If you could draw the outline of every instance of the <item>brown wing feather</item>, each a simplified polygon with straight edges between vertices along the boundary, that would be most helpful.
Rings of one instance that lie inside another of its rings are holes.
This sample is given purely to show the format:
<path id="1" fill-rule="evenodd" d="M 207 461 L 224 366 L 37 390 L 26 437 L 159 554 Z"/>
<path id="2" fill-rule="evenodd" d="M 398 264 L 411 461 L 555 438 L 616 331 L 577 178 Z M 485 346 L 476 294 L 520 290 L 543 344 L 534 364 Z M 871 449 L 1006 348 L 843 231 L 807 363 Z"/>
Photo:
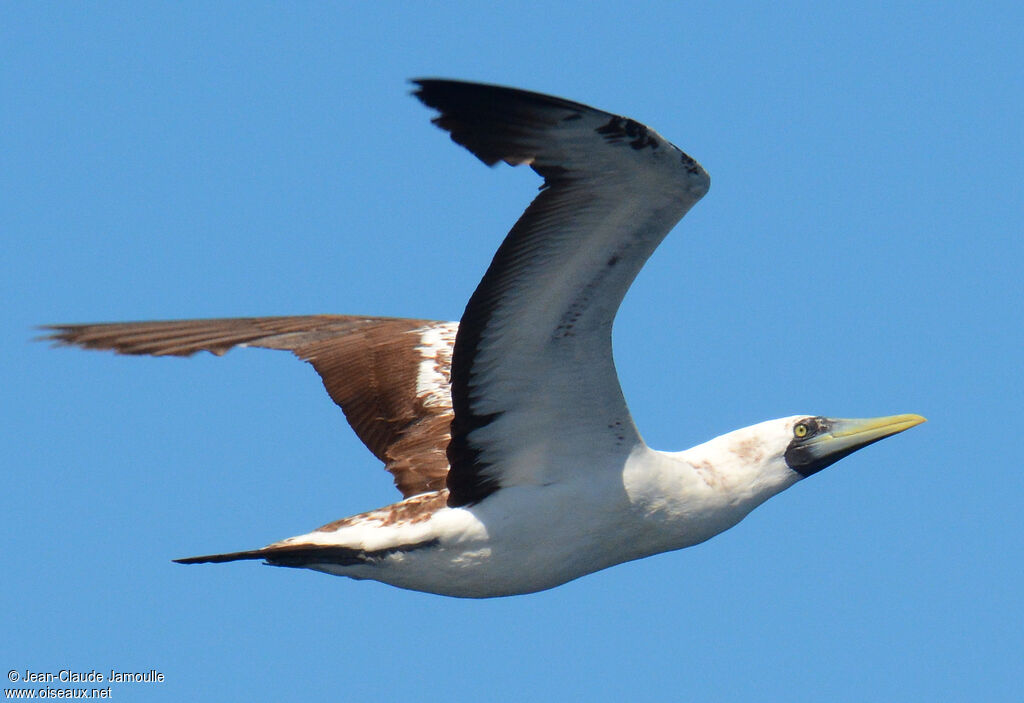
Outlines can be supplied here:
<path id="1" fill-rule="evenodd" d="M 450 371 L 450 346 L 454 336 L 454 323 L 394 318 L 318 315 L 303 316 L 59 325 L 45 327 L 50 333 L 44 337 L 60 345 L 70 345 L 134 355 L 187 356 L 203 350 L 221 356 L 236 345 L 288 350 L 314 366 L 331 398 L 340 406 L 360 439 L 386 466 L 405 497 L 443 488 L 448 470 L 446 451 L 452 414 L 449 385 Z M 420 386 L 424 363 L 431 365 L 433 384 L 428 395 Z"/>

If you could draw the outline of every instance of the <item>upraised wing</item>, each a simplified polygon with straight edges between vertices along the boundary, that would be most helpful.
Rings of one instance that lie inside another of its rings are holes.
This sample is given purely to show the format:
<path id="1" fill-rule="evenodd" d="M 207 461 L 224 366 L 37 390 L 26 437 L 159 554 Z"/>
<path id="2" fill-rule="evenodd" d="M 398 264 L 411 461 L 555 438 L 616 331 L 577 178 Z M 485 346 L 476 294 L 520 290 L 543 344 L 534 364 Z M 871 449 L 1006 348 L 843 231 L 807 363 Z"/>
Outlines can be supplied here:
<path id="1" fill-rule="evenodd" d="M 620 302 L 645 261 L 679 219 L 706 193 L 710 180 L 699 164 L 651 129 L 632 120 L 558 98 L 508 88 L 444 80 L 416 79 L 415 96 L 440 113 L 433 121 L 485 163 L 528 164 L 544 178 L 542 190 L 504 240 L 462 316 L 452 361 L 452 397 L 455 415 L 448 449 L 450 505 L 474 504 L 504 485 L 553 483 L 590 465 L 610 465 L 607 457 L 624 456 L 642 442 L 623 398 L 612 358 L 611 329 Z"/>
<path id="2" fill-rule="evenodd" d="M 340 406 L 360 439 L 384 463 L 404 497 L 444 488 L 448 465 L 446 455 L 452 412 L 449 385 L 451 354 L 458 323 L 392 318 L 321 315 L 305 316 L 59 325 L 44 328 L 51 331 L 46 338 L 58 343 L 134 355 L 187 356 L 203 350 L 220 356 L 235 346 L 249 346 L 292 351 L 298 357 L 313 364 L 331 398 Z"/>

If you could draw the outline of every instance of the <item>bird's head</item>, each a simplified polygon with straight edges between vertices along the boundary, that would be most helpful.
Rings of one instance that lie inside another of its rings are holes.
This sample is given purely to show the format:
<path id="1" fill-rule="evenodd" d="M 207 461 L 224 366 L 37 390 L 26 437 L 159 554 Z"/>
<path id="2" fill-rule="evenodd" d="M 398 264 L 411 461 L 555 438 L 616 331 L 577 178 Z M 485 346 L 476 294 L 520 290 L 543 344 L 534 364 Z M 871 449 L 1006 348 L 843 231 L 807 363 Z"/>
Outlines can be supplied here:
<path id="1" fill-rule="evenodd" d="M 867 419 L 839 419 L 820 417 L 790 418 L 786 420 L 789 438 L 783 457 L 788 468 L 805 478 L 816 473 L 857 450 L 927 421 L 923 417 L 914 413 Z"/>
<path id="2" fill-rule="evenodd" d="M 866 419 L 841 419 L 816 416 L 795 416 L 764 422 L 725 434 L 684 453 L 689 461 L 706 479 L 710 477 L 726 491 L 744 494 L 758 502 L 802 479 L 818 472 L 861 448 L 924 422 L 925 418 L 912 414 Z"/>

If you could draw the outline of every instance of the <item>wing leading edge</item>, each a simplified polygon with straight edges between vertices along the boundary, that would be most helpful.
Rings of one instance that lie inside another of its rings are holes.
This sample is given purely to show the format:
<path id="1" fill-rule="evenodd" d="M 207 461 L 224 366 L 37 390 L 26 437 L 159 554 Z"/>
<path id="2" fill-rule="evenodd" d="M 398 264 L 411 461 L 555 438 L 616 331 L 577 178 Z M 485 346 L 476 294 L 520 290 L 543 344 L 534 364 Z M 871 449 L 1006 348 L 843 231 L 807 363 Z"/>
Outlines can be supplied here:
<path id="1" fill-rule="evenodd" d="M 452 377 L 453 425 L 448 449 L 450 505 L 476 503 L 502 486 L 556 481 L 597 459 L 626 454 L 641 441 L 623 398 L 612 359 L 611 328 L 621 300 L 648 257 L 682 216 L 706 193 L 710 180 L 700 165 L 653 130 L 633 120 L 562 99 L 509 88 L 444 80 L 420 79 L 413 94 L 440 113 L 433 121 L 485 163 L 528 164 L 544 178 L 542 189 L 502 243 L 462 316 L 453 356 Z"/>

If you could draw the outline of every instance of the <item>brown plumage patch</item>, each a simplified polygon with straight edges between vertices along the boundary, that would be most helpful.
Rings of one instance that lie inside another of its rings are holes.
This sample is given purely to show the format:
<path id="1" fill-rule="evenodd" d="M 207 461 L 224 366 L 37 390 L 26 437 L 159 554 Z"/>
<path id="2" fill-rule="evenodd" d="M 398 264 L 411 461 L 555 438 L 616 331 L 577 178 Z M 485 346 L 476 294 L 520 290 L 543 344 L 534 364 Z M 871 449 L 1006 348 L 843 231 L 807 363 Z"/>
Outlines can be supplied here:
<path id="1" fill-rule="evenodd" d="M 754 437 L 743 441 L 730 450 L 746 463 L 754 464 L 762 461 L 764 454 L 763 448 L 759 442 Z"/>
<path id="2" fill-rule="evenodd" d="M 317 528 L 317 532 L 333 532 L 346 527 L 372 522 L 379 526 L 389 526 L 397 524 L 416 524 L 428 520 L 439 510 L 447 506 L 448 490 L 441 490 L 436 492 L 415 496 L 384 508 L 353 516 L 332 522 Z"/>
<path id="3" fill-rule="evenodd" d="M 328 315 L 60 325 L 45 327 L 50 333 L 44 337 L 60 345 L 72 345 L 133 355 L 188 356 L 203 350 L 221 356 L 235 346 L 250 346 L 290 351 L 314 366 L 331 398 L 341 407 L 360 440 L 384 463 L 404 497 L 443 490 L 448 469 L 446 453 L 452 416 L 449 383 L 450 350 L 422 347 L 423 335 L 451 323 L 411 319 Z M 425 357 L 440 375 L 430 398 L 419 397 L 417 383 Z M 437 344 L 446 344 L 447 337 L 435 334 Z"/>
<path id="4" fill-rule="evenodd" d="M 717 471 L 712 463 L 706 459 L 695 464 L 691 462 L 691 464 L 698 475 L 705 483 L 709 487 L 715 489 L 722 489 L 726 487 L 726 483 L 723 478 L 720 472 Z"/>

